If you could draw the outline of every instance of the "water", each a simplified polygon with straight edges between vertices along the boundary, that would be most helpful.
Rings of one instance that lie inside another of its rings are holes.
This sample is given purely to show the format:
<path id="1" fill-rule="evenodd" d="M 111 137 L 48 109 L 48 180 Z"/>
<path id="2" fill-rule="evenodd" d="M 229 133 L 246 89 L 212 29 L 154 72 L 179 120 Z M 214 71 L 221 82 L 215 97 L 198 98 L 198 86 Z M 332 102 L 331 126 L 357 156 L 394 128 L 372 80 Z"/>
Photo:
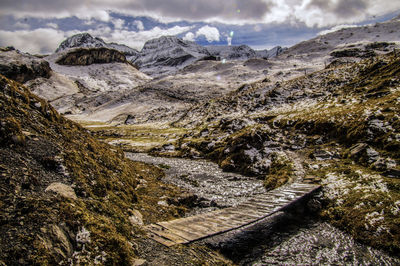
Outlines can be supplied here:
<path id="1" fill-rule="evenodd" d="M 400 265 L 400 259 L 386 254 L 380 251 L 354 241 L 352 237 L 327 223 L 318 221 L 314 218 L 291 213 L 279 213 L 274 216 L 242 229 L 208 239 L 203 242 L 221 251 L 224 255 L 240 265 Z M 163 181 L 174 184 L 210 201 L 215 202 L 218 207 L 234 206 L 248 199 L 254 195 L 265 192 L 261 180 L 222 171 L 216 164 L 203 160 L 194 160 L 175 158 L 152 157 L 145 154 L 127 153 L 127 157 L 136 161 L 140 161 L 157 165 L 162 165 L 165 169 L 166 175 Z M 204 208 L 200 210 L 193 210 L 189 215 L 212 210 L 212 208 Z"/>
<path id="2" fill-rule="evenodd" d="M 214 202 L 221 207 L 234 206 L 244 201 L 257 194 L 264 193 L 265 189 L 261 180 L 243 176 L 238 174 L 224 172 L 219 168 L 217 164 L 204 160 L 195 160 L 175 158 L 152 157 L 146 154 L 138 153 L 127 153 L 127 157 L 133 160 L 149 163 L 156 165 L 160 165 L 164 168 L 166 175 L 163 181 L 167 183 L 171 183 L 204 198 Z"/>

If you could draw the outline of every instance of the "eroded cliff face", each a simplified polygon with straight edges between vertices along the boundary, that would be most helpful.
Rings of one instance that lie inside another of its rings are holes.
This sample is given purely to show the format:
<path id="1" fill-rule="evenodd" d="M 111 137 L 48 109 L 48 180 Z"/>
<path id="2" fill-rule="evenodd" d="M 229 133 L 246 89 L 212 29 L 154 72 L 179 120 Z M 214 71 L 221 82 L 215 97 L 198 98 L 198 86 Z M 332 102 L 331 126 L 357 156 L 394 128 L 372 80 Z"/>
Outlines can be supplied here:
<path id="1" fill-rule="evenodd" d="M 119 51 L 103 47 L 98 48 L 79 48 L 70 50 L 65 54 L 60 57 L 56 62 L 57 64 L 64 65 L 78 65 L 85 66 L 93 64 L 99 64 L 119 62 L 123 63 L 127 63 L 125 55 Z"/>
<path id="2" fill-rule="evenodd" d="M 23 83 L 35 79 L 39 77 L 49 78 L 51 75 L 51 69 L 48 62 L 44 60 L 34 56 L 27 54 L 22 53 L 15 49 L 11 47 L 5 48 L 0 48 L 0 74 L 17 81 Z"/>

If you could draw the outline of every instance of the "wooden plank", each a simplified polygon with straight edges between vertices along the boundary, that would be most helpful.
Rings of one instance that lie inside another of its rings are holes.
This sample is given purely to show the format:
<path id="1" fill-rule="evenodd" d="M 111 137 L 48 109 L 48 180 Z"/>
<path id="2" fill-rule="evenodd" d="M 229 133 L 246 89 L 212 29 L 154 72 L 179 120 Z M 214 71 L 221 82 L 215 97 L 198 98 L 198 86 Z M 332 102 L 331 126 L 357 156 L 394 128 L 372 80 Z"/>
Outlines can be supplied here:
<path id="1" fill-rule="evenodd" d="M 231 227 L 235 227 L 240 226 L 243 222 L 244 220 L 249 221 L 247 220 L 252 220 L 255 218 L 251 217 L 244 217 L 232 216 L 227 219 L 227 217 L 221 217 L 218 216 L 210 218 L 206 219 L 208 220 L 215 223 L 221 223 L 225 226 L 222 227 L 221 225 L 221 228 L 225 227 L 226 225 L 230 225 Z M 228 229 L 230 228 L 225 228 L 225 230 Z"/>
<path id="2" fill-rule="evenodd" d="M 263 219 L 288 206 L 313 192 L 319 188 L 318 185 L 294 183 L 266 193 L 256 195 L 252 198 L 242 203 L 237 206 L 215 211 L 208 213 L 174 220 L 167 222 L 162 222 L 147 227 L 147 229 L 155 240 L 167 246 L 182 243 L 186 243 L 203 238 L 243 227 L 256 221 Z"/>
<path id="3" fill-rule="evenodd" d="M 270 212 L 275 206 L 256 205 L 255 205 L 251 203 L 242 203 L 242 204 L 237 207 L 240 208 L 247 208 L 259 211 L 259 212 L 266 213 Z"/>
<path id="4" fill-rule="evenodd" d="M 224 231 L 232 227 L 233 226 L 238 226 L 238 222 L 234 223 L 234 225 L 231 221 L 229 224 L 223 223 L 223 221 L 212 219 L 214 218 L 209 218 L 203 223 L 207 223 L 207 224 L 210 228 L 210 230 L 217 232 Z"/>
<path id="5" fill-rule="evenodd" d="M 176 244 L 185 243 L 189 242 L 185 239 L 179 236 L 174 234 L 170 231 L 160 226 L 155 224 L 152 224 L 146 227 L 146 229 L 152 233 L 158 235 L 158 236 L 163 238 L 167 243 L 167 239 L 168 240 L 175 243 Z"/>
<path id="6" fill-rule="evenodd" d="M 181 243 L 177 243 L 163 237 L 156 234 L 151 234 L 150 237 L 154 240 L 168 247 L 170 247 Z M 189 243 L 187 242 L 189 241 L 185 242 L 185 243 Z"/>
<path id="7" fill-rule="evenodd" d="M 169 230 L 174 234 L 179 236 L 190 241 L 204 237 L 204 235 L 200 233 L 180 227 L 175 226 L 174 224 L 170 224 L 167 222 L 161 222 L 157 224 Z"/>
<path id="8" fill-rule="evenodd" d="M 233 210 L 233 208 L 229 210 L 227 210 L 224 214 L 224 215 L 228 220 L 231 216 L 232 217 L 236 216 L 238 212 L 242 213 L 243 212 L 241 212 L 235 208 Z M 243 214 L 243 216 L 256 219 L 259 217 L 256 215 L 244 213 Z"/>
<path id="9" fill-rule="evenodd" d="M 247 210 L 243 209 L 239 209 L 231 212 L 237 217 L 241 217 L 239 218 L 245 217 L 249 217 L 251 221 L 252 220 L 256 220 L 263 216 L 262 214 L 258 213 L 255 211 Z"/>

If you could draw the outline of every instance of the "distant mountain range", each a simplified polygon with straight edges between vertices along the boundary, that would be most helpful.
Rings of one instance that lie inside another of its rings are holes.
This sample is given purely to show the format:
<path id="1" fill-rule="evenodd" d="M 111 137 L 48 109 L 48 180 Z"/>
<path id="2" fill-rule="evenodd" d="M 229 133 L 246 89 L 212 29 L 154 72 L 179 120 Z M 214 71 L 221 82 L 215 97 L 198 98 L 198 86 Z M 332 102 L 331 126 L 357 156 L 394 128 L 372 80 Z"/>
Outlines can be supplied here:
<path id="1" fill-rule="evenodd" d="M 127 59 L 139 67 L 142 72 L 152 76 L 158 76 L 172 73 L 198 60 L 213 60 L 217 61 L 230 60 L 240 60 L 244 61 L 250 59 L 258 58 L 267 59 L 275 57 L 287 49 L 279 46 L 275 47 L 270 50 L 254 50 L 247 45 L 233 46 L 202 46 L 194 42 L 183 40 L 175 36 L 165 36 L 147 41 L 140 52 L 125 45 L 113 43 L 107 43 L 99 37 L 93 37 L 87 33 L 81 33 L 70 37 L 61 43 L 55 52 L 58 53 L 72 48 L 85 47 L 89 48 L 98 47 L 104 47 L 117 50 L 125 54 Z"/>

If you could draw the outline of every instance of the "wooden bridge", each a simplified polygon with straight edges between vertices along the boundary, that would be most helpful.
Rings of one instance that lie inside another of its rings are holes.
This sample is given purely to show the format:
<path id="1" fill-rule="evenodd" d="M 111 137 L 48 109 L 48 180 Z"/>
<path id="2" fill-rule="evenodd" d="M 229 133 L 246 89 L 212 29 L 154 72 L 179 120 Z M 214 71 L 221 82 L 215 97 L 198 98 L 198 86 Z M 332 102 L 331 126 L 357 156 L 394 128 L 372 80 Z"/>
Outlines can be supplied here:
<path id="1" fill-rule="evenodd" d="M 146 230 L 149 232 L 149 236 L 155 240 L 167 246 L 172 246 L 178 244 L 183 244 L 206 238 L 233 230 L 252 224 L 286 208 L 319 189 L 321 186 L 301 183 L 293 183 L 262 194 L 257 195 L 249 200 L 236 206 L 197 215 L 165 222 L 160 222 L 146 226 Z"/>

